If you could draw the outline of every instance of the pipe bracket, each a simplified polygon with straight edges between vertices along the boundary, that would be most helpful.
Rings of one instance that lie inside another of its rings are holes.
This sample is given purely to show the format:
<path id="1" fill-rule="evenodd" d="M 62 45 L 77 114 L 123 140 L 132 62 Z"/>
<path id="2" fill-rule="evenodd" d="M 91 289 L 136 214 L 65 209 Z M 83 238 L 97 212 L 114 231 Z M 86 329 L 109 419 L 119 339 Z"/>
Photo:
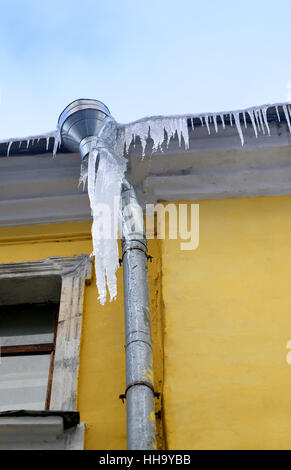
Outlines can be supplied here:
<path id="1" fill-rule="evenodd" d="M 128 251 L 137 250 L 142 251 L 145 255 L 148 261 L 152 262 L 153 258 L 153 256 L 146 253 L 142 248 L 137 247 L 133 247 L 131 248 L 127 248 L 123 253 L 122 258 L 119 258 L 119 265 L 121 266 L 123 262 L 123 259 L 125 255 Z"/>
<path id="2" fill-rule="evenodd" d="M 128 390 L 134 386 L 142 385 L 147 387 L 150 388 L 153 393 L 154 397 L 159 399 L 160 398 L 160 394 L 159 392 L 155 392 L 154 389 L 153 385 L 148 382 L 142 381 L 138 381 L 130 383 L 128 386 L 127 386 L 124 394 L 119 395 L 119 399 L 121 399 L 124 404 L 124 400 L 126 400 L 126 397 Z"/>

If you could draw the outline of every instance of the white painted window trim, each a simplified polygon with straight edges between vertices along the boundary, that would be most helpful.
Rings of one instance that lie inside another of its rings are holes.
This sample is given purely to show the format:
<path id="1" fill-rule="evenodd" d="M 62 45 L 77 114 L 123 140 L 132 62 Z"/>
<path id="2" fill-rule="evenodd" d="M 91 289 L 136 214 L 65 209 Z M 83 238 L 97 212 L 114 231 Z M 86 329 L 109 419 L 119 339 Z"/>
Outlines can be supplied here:
<path id="1" fill-rule="evenodd" d="M 70 429 L 64 430 L 63 418 L 60 416 L 53 416 L 37 417 L 0 417 L 0 451 L 3 450 L 84 450 L 84 422 Z"/>

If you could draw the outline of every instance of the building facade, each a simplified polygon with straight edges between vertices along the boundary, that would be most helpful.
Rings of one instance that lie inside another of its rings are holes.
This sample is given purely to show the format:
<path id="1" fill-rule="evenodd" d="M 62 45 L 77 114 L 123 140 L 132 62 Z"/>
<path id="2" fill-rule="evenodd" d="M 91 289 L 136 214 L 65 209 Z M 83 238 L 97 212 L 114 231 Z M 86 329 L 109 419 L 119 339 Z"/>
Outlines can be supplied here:
<path id="1" fill-rule="evenodd" d="M 155 399 L 155 417 L 158 449 L 289 449 L 291 426 L 289 418 L 291 374 L 288 356 L 291 337 L 291 302 L 289 282 L 289 256 L 291 229 L 291 139 L 286 115 L 271 106 L 268 110 L 269 135 L 261 128 L 256 138 L 248 118 L 242 147 L 236 128 L 226 120 L 225 127 L 219 121 L 217 133 L 212 120 L 210 135 L 206 126 L 189 123 L 190 147 L 186 150 L 174 137 L 166 151 L 149 153 L 142 158 L 138 140 L 129 148 L 127 177 L 134 184 L 141 204 L 171 203 L 179 210 L 179 205 L 199 204 L 199 246 L 192 250 L 181 250 L 182 238 L 148 239 L 148 250 L 153 259 L 148 263 Z M 125 389 L 124 320 L 122 266 L 118 271 L 118 296 L 116 301 L 99 305 L 92 258 L 91 223 L 88 195 L 79 188 L 80 154 L 69 152 L 62 146 L 52 159 L 53 140 L 46 148 L 45 138 L 27 143 L 14 142 L 7 157 L 8 142 L 0 144 L 0 177 L 1 181 L 0 220 L 0 316 L 2 310 L 0 409 L 0 426 L 4 430 L 0 435 L 0 448 L 31 448 L 126 449 L 126 405 L 120 397 Z M 45 305 L 56 306 L 58 314 L 53 324 L 51 314 L 43 315 Z M 7 316 L 10 311 L 16 320 L 9 323 Z M 169 216 L 166 223 L 166 235 L 172 222 Z M 41 437 L 35 441 L 36 429 Z M 9 416 L 4 410 L 15 410 Z M 24 409 L 31 413 L 18 413 Z M 38 413 L 47 410 L 55 413 Z"/>

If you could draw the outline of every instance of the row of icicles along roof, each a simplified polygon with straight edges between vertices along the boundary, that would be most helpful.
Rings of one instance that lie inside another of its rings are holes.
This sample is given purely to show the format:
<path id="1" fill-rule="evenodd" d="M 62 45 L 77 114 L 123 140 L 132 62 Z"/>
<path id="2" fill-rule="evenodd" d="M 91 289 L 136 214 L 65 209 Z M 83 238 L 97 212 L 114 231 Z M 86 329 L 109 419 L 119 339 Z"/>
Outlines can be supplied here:
<path id="1" fill-rule="evenodd" d="M 291 134 L 291 108 L 289 103 L 277 103 L 279 104 L 266 105 L 228 112 L 205 113 L 170 116 L 158 116 L 148 117 L 126 124 L 118 124 L 119 130 L 119 136 L 127 151 L 132 143 L 134 144 L 135 138 L 139 136 L 142 147 L 142 154 L 144 155 L 147 140 L 149 137 L 153 140 L 152 152 L 162 149 L 162 145 L 165 140 L 165 131 L 168 137 L 167 143 L 177 135 L 180 147 L 184 139 L 185 149 L 189 150 L 189 131 L 188 122 L 190 121 L 192 130 L 195 130 L 194 119 L 199 119 L 200 125 L 206 127 L 209 135 L 211 134 L 211 124 L 215 133 L 219 133 L 218 117 L 224 130 L 226 126 L 225 121 L 227 117 L 231 127 L 235 124 L 242 147 L 244 144 L 243 128 L 248 128 L 247 117 L 248 117 L 256 137 L 261 133 L 268 136 L 271 133 L 268 120 L 268 108 L 275 108 L 277 117 L 279 123 L 281 120 L 279 110 L 281 108 L 284 114 L 289 131 Z M 44 134 L 0 140 L 0 144 L 7 144 L 7 156 L 9 156 L 12 144 L 18 142 L 20 147 L 24 141 L 28 149 L 30 143 L 38 142 L 42 139 L 46 139 L 46 149 L 48 152 L 50 139 L 54 139 L 54 144 L 52 154 L 55 156 L 61 144 L 60 130 L 56 130 Z"/>

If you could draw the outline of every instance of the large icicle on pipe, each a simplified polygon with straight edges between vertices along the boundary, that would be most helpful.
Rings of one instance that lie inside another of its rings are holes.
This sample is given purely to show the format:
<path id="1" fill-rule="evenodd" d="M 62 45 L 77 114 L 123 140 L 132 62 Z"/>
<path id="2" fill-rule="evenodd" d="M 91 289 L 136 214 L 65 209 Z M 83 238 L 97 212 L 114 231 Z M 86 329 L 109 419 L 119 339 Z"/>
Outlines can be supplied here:
<path id="1" fill-rule="evenodd" d="M 82 157 L 81 172 L 81 179 L 84 185 L 88 178 L 88 192 L 93 219 L 92 230 L 93 252 L 95 260 L 96 279 L 100 302 L 103 306 L 107 297 L 107 286 L 111 300 L 115 298 L 117 293 L 116 271 L 118 267 L 118 220 L 121 185 L 126 167 L 126 160 L 123 156 L 123 152 L 118 149 L 117 124 L 104 104 L 96 100 L 77 100 L 70 104 L 60 115 L 58 126 L 60 131 L 63 144 L 72 151 L 80 152 Z"/>

